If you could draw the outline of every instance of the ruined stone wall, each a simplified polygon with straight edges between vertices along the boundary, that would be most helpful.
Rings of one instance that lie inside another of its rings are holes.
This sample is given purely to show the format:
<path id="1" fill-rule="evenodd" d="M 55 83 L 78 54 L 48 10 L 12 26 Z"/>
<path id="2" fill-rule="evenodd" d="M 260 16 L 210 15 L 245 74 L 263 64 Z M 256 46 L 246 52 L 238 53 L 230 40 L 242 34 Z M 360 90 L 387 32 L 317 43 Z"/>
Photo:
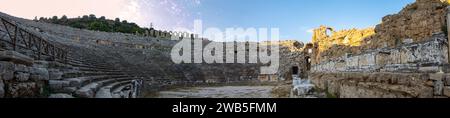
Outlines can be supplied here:
<path id="1" fill-rule="evenodd" d="M 50 78 L 50 74 L 47 68 L 41 66 L 37 64 L 33 64 L 34 60 L 27 56 L 21 54 L 14 51 L 0 51 L 0 98 L 38 98 L 45 97 L 49 94 L 46 88 L 47 82 Z"/>
<path id="2" fill-rule="evenodd" d="M 342 55 L 345 53 L 350 52 L 358 52 L 357 47 L 361 46 L 364 42 L 363 42 L 365 37 L 366 38 L 374 34 L 375 34 L 374 29 L 374 28 L 361 29 L 361 30 L 357 29 L 334 31 L 334 29 L 326 26 L 320 26 L 320 27 L 314 30 L 314 32 L 312 42 L 315 46 L 316 44 L 317 49 L 315 49 L 315 55 L 313 59 L 314 64 L 322 62 L 320 61 L 325 61 L 331 58 Z"/>
<path id="3" fill-rule="evenodd" d="M 337 97 L 346 98 L 405 98 L 417 98 L 450 97 L 449 92 L 449 85 L 443 84 L 450 80 L 444 73 L 448 73 L 448 54 L 447 40 L 445 34 L 436 34 L 424 41 L 408 44 L 401 45 L 394 48 L 384 48 L 372 50 L 367 50 L 366 52 L 355 55 L 348 54 L 344 56 L 315 65 L 313 65 L 310 78 L 317 87 Z"/>
<path id="4" fill-rule="evenodd" d="M 386 16 L 382 19 L 382 23 L 376 26 L 375 30 L 376 34 L 366 39 L 366 44 L 364 44 L 364 49 L 371 49 L 389 47 L 394 47 L 400 44 L 406 40 L 412 39 L 414 42 L 418 42 L 422 41 L 436 33 L 444 32 L 446 29 L 446 16 L 447 12 L 446 7 L 448 3 L 442 0 L 417 0 L 416 2 L 407 6 L 397 14 L 390 15 Z"/>
<path id="5" fill-rule="evenodd" d="M 381 23 L 374 28 L 370 28 L 361 30 L 351 29 L 353 30 L 346 30 L 335 32 L 329 27 L 322 26 L 314 31 L 313 42 L 316 47 L 313 64 L 317 64 L 338 58 L 339 58 L 347 54 L 358 54 L 366 52 L 368 50 L 372 50 L 384 48 L 393 48 L 405 44 L 416 42 L 422 42 L 428 40 L 432 35 L 440 33 L 446 32 L 446 18 L 448 1 L 442 0 L 417 0 L 416 2 L 407 6 L 397 14 L 389 15 L 383 18 Z M 328 35 L 327 32 L 333 33 Z"/>
<path id="6" fill-rule="evenodd" d="M 307 51 L 303 51 L 305 50 L 305 46 L 306 45 L 301 42 L 290 40 L 286 41 L 282 41 L 279 43 L 280 47 L 280 64 L 278 72 L 278 76 L 280 79 L 287 80 L 292 80 L 293 70 L 295 66 L 298 69 L 296 74 L 303 77 L 306 76 L 306 71 L 308 71 L 307 62 L 308 58 L 307 57 Z"/>
<path id="7" fill-rule="evenodd" d="M 315 65 L 313 65 L 312 72 L 431 72 L 435 72 L 439 71 L 438 66 L 448 63 L 447 51 L 448 49 L 446 43 L 446 36 L 442 34 L 433 36 L 430 40 L 419 43 L 406 44 L 402 46 L 395 48 L 387 48 L 372 50 L 357 55 L 353 55 L 349 54 L 336 59 L 325 62 Z"/>
<path id="8" fill-rule="evenodd" d="M 311 81 L 315 84 L 318 89 L 321 89 L 328 93 L 328 97 L 349 98 L 433 98 L 447 97 L 450 95 L 443 95 L 443 88 L 442 81 L 437 81 L 433 80 L 433 74 L 419 73 L 399 73 L 379 72 L 371 73 L 349 72 L 343 72 L 339 73 L 314 73 L 311 77 Z"/>

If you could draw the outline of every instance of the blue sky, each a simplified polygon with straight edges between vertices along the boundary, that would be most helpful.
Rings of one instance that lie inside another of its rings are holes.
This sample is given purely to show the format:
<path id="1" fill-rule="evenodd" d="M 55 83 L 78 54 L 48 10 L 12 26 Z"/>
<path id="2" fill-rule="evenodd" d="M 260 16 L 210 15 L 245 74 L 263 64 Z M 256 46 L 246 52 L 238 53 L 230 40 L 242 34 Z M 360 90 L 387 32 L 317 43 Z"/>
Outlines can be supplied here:
<path id="1" fill-rule="evenodd" d="M 307 32 L 312 29 L 324 25 L 330 26 L 336 29 L 363 28 L 374 26 L 380 23 L 383 16 L 399 12 L 405 6 L 410 3 L 414 2 L 414 0 L 0 0 L 0 12 L 4 12 L 16 16 L 31 19 L 35 17 L 46 17 L 67 15 L 69 17 L 76 17 L 89 14 L 94 14 L 98 16 L 105 16 L 110 19 L 118 18 L 136 23 L 143 27 L 149 27 L 151 23 L 156 29 L 171 30 L 178 27 L 184 27 L 192 30 L 194 20 L 198 19 L 203 21 L 204 28 L 215 27 L 225 30 L 227 28 L 239 27 L 246 28 L 280 28 L 280 39 L 292 39 L 307 42 L 311 40 L 312 34 Z"/>
<path id="2" fill-rule="evenodd" d="M 242 27 L 246 28 L 251 27 L 269 27 L 280 28 L 281 39 L 293 39 L 308 42 L 311 40 L 312 34 L 310 33 L 311 29 L 315 28 L 321 25 L 325 25 L 333 27 L 336 29 L 363 28 L 374 26 L 380 23 L 383 16 L 399 12 L 403 7 L 410 3 L 414 2 L 414 0 L 204 0 L 199 7 L 191 9 L 202 14 L 197 17 L 203 20 L 204 27 L 218 27 L 224 29 L 228 27 Z"/>

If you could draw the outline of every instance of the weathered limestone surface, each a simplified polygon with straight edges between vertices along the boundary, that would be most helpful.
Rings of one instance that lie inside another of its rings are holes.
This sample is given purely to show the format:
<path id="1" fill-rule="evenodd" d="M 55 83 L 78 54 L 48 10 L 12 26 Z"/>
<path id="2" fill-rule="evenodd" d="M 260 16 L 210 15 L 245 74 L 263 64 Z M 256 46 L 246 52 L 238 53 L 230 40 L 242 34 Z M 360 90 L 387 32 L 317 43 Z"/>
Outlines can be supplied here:
<path id="1" fill-rule="evenodd" d="M 58 80 L 62 79 L 62 76 L 63 74 L 60 70 L 56 69 L 48 69 L 49 77 L 50 80 Z"/>
<path id="2" fill-rule="evenodd" d="M 444 95 L 448 97 L 450 97 L 450 86 L 446 86 L 444 89 Z"/>
<path id="3" fill-rule="evenodd" d="M 18 64 L 31 65 L 33 64 L 34 59 L 31 58 L 15 51 L 0 51 L 0 60 L 5 61 L 10 61 Z"/>
<path id="4" fill-rule="evenodd" d="M 35 69 L 31 66 L 34 60 L 29 57 L 13 51 L 2 51 L 0 54 L 1 55 L 0 68 L 0 76 L 1 74 L 0 83 L 0 97 L 15 98 L 34 98 L 43 96 L 44 88 L 45 82 L 41 80 L 45 80 L 45 73 L 46 69 L 40 69 L 39 71 Z"/>
<path id="5" fill-rule="evenodd" d="M 426 42 L 409 44 L 397 47 L 398 48 L 388 48 L 373 50 L 357 55 L 346 55 L 336 59 L 322 62 L 322 63 L 313 66 L 312 71 L 315 72 L 435 72 L 439 71 L 439 66 L 448 62 L 446 40 L 445 35 L 439 34 L 441 35 L 436 35 Z"/>
<path id="6" fill-rule="evenodd" d="M 317 48 L 314 57 L 313 64 L 318 64 L 324 61 L 326 61 L 344 56 L 348 54 L 358 54 L 363 53 L 368 50 L 372 50 L 388 48 L 393 48 L 407 44 L 428 41 L 428 38 L 438 33 L 446 33 L 446 18 L 448 1 L 438 0 L 417 0 L 416 2 L 406 6 L 403 10 L 396 14 L 386 16 L 382 19 L 382 23 L 373 28 L 369 28 L 364 30 L 346 30 L 335 32 L 330 28 L 323 26 L 315 30 L 313 41 Z M 326 34 L 327 30 L 332 32 L 333 34 Z M 356 36 L 352 35 L 356 33 Z M 356 43 L 350 43 L 352 42 L 358 42 Z"/>
<path id="7" fill-rule="evenodd" d="M 67 94 L 52 94 L 48 97 L 51 98 L 75 98 L 71 95 Z"/>
<path id="8" fill-rule="evenodd" d="M 376 34 L 367 39 L 368 41 L 364 48 L 373 49 L 386 47 L 384 46 L 394 47 L 404 40 L 407 39 L 413 39 L 414 42 L 418 42 L 426 40 L 426 38 L 431 36 L 433 33 L 437 33 L 445 31 L 446 21 L 446 7 L 448 3 L 444 1 L 440 0 L 417 0 L 416 2 L 407 6 L 401 11 L 397 14 L 390 15 L 386 16 L 382 19 L 382 23 L 376 26 L 375 30 Z"/>
<path id="9" fill-rule="evenodd" d="M 5 92 L 4 87 L 5 87 L 4 83 L 2 79 L 0 79 L 0 98 L 3 98 L 5 96 Z"/>
<path id="10" fill-rule="evenodd" d="M 26 98 L 30 98 L 39 97 L 41 93 L 41 88 L 43 87 L 34 82 L 25 82 L 23 83 L 7 83 L 7 87 L 8 86 L 6 91 L 9 95 L 10 97 L 15 98 L 21 98 L 25 97 Z"/>
<path id="11" fill-rule="evenodd" d="M 280 78 L 287 80 L 292 80 L 293 70 L 294 72 L 293 67 L 297 67 L 297 75 L 305 76 L 307 69 L 306 63 L 307 64 L 307 58 L 306 58 L 308 54 L 304 51 L 305 47 L 303 43 L 295 41 L 281 41 L 279 42 L 280 46 L 280 64 L 278 72 L 279 79 Z"/>
<path id="12" fill-rule="evenodd" d="M 360 45 L 364 43 L 364 38 L 365 38 L 374 34 L 375 34 L 374 28 L 361 29 L 361 30 L 357 29 L 334 31 L 334 29 L 326 26 L 320 26 L 320 27 L 314 30 L 313 38 L 312 39 L 312 43 L 316 45 L 317 46 L 315 59 L 314 57 L 313 62 L 314 63 L 319 62 L 322 60 L 326 60 L 331 56 L 340 55 L 344 55 L 344 53 L 348 50 L 335 50 L 336 48 L 343 47 L 349 47 L 362 46 Z M 351 50 L 353 49 L 349 48 L 347 48 Z"/>
<path id="13" fill-rule="evenodd" d="M 393 73 L 324 73 L 314 73 L 311 77 L 312 82 L 319 88 L 341 98 L 417 98 L 429 98 L 433 97 L 433 87 L 428 86 L 424 83 L 429 80 L 427 79 L 427 74 L 423 74 Z"/>
<path id="14" fill-rule="evenodd" d="M 49 80 L 49 73 L 47 69 L 45 68 L 40 68 L 32 67 L 30 71 L 30 79 L 35 80 L 33 81 Z"/>
<path id="15" fill-rule="evenodd" d="M 0 73 L 2 77 L 3 80 L 10 80 L 14 78 L 14 67 L 15 69 L 14 63 L 4 61 L 0 61 Z"/>

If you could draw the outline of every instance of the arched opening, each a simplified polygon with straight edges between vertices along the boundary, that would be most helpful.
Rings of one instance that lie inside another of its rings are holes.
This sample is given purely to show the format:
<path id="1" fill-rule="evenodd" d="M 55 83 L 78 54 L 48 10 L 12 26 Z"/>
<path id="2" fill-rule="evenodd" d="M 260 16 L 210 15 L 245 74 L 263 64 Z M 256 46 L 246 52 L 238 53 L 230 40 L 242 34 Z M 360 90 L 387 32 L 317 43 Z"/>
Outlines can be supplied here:
<path id="1" fill-rule="evenodd" d="M 307 57 L 305 57 L 306 71 L 310 71 L 311 67 L 311 59 L 308 55 Z"/>
<path id="2" fill-rule="evenodd" d="M 294 66 L 293 68 L 292 66 L 292 75 L 298 75 L 299 74 L 299 70 L 298 66 Z"/>

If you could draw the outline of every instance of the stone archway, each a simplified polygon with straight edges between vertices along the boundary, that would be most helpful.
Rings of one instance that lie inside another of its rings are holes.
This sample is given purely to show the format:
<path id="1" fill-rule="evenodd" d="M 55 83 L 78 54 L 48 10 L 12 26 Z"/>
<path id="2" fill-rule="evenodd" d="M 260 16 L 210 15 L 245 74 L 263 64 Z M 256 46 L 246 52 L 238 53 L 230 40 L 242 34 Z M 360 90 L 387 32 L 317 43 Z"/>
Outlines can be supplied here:
<path id="1" fill-rule="evenodd" d="M 304 62 L 305 60 L 306 71 L 310 71 L 311 67 L 311 58 L 308 56 L 306 56 Z"/>

